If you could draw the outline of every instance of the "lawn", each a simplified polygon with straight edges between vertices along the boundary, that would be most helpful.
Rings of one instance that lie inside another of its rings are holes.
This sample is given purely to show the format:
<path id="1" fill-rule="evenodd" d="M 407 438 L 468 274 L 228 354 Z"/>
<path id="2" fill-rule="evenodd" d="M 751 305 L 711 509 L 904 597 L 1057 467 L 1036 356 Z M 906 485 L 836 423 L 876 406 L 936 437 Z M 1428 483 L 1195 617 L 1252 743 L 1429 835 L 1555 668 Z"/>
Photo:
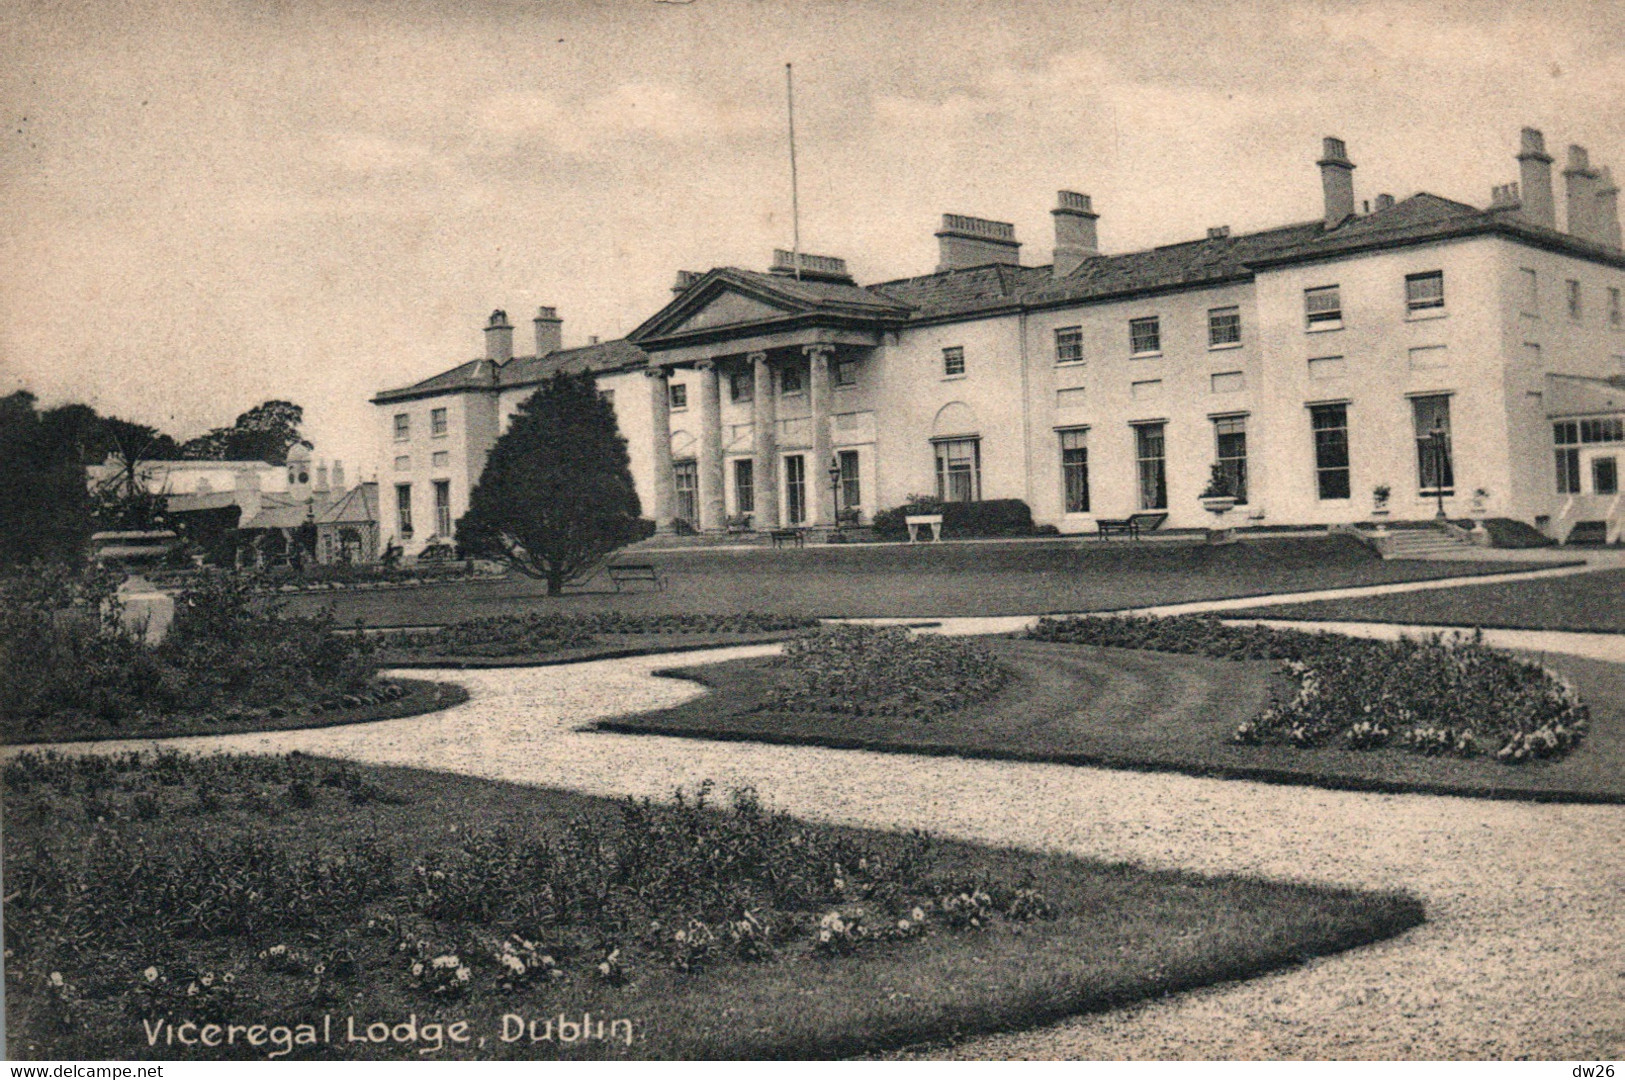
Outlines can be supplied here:
<path id="1" fill-rule="evenodd" d="M 1237 611 L 1233 615 L 1302 620 L 1359 621 L 1448 626 L 1625 633 L 1625 570 L 1605 570 L 1581 574 L 1491 585 L 1466 586 L 1364 598 L 1326 600 Z"/>
<path id="2" fill-rule="evenodd" d="M 744 798 L 731 809 L 613 801 L 471 778 L 292 757 L 62 759 L 14 758 L 5 769 L 8 1050 L 13 1058 L 238 1058 L 395 1059 L 530 1058 L 829 1058 L 1016 1028 L 1270 970 L 1397 934 L 1423 920 L 1422 904 L 1406 896 L 1192 875 L 799 822 Z M 169 1042 L 169 1032 L 224 1043 L 212 1049 Z"/>
<path id="3" fill-rule="evenodd" d="M 834 712 L 778 711 L 769 706 L 784 672 L 769 659 L 743 660 L 664 671 L 709 686 L 713 693 L 668 710 L 599 722 L 597 730 L 866 749 L 903 753 L 995 758 L 1155 770 L 1361 790 L 1434 792 L 1488 797 L 1611 802 L 1625 801 L 1625 666 L 1565 657 L 1547 657 L 1546 662 L 1570 679 L 1591 708 L 1591 730 L 1582 746 L 1562 759 L 1505 765 L 1486 757 L 1425 756 L 1390 747 L 1367 749 L 1236 744 L 1232 738 L 1238 724 L 1255 716 L 1284 685 L 1274 661 L 1241 661 L 1075 644 L 984 638 L 1011 675 L 996 696 L 927 722 Z"/>
<path id="4" fill-rule="evenodd" d="M 635 612 L 685 614 L 763 612 L 816 617 L 1000 615 L 1109 610 L 1157 604 L 1503 572 L 1517 568 L 1503 562 L 1383 561 L 1350 537 L 1253 538 L 1226 547 L 1210 547 L 1199 541 L 1138 542 L 1073 539 L 1053 542 L 863 545 L 776 550 L 751 549 L 673 551 L 638 555 L 657 564 L 669 583 L 665 591 L 583 592 L 549 599 L 538 583 L 522 577 L 387 591 L 365 591 L 288 597 L 289 612 L 312 613 L 331 603 L 342 626 L 360 620 L 370 626 L 431 625 L 477 617 L 528 612 Z"/>

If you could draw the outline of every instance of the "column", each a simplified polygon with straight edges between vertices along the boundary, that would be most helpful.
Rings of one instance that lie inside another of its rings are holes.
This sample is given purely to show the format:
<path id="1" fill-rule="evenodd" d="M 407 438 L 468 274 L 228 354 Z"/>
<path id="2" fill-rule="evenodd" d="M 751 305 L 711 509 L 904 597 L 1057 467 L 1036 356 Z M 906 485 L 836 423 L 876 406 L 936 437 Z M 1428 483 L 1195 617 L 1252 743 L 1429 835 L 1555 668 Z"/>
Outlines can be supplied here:
<path id="1" fill-rule="evenodd" d="M 670 533 L 674 531 L 674 511 L 675 497 L 671 447 L 669 374 L 664 368 L 652 367 L 645 371 L 650 384 L 652 485 L 654 505 L 651 513 L 659 533 Z"/>
<path id="2" fill-rule="evenodd" d="M 832 391 L 830 365 L 835 346 L 826 344 L 807 345 L 803 348 L 810 361 L 809 391 L 810 421 L 813 433 L 813 444 L 807 465 L 811 492 L 808 519 L 811 524 L 834 524 L 833 490 L 830 483 L 829 472 L 832 456 L 832 444 L 830 426 L 830 411 Z"/>
<path id="3" fill-rule="evenodd" d="M 698 469 L 699 528 L 704 532 L 721 532 L 726 526 L 723 474 L 719 379 L 716 362 L 708 360 L 697 363 L 696 368 L 700 375 L 699 390 L 700 431 L 699 436 Z"/>
<path id="4" fill-rule="evenodd" d="M 753 522 L 756 529 L 774 529 L 780 525 L 779 489 L 777 478 L 776 402 L 771 369 L 765 352 L 755 352 L 747 357 L 753 368 L 753 476 L 755 507 Z"/>

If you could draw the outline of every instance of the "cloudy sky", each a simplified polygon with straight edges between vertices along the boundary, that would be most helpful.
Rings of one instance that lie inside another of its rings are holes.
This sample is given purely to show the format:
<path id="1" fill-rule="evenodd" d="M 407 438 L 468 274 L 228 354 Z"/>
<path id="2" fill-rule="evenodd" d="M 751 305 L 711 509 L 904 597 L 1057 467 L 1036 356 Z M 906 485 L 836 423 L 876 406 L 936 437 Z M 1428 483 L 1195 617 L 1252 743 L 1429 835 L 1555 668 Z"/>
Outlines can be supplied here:
<path id="1" fill-rule="evenodd" d="M 1554 152 L 1581 142 L 1599 162 L 1625 167 L 1625 3 L 1236 3 L 900 0 L 804 2 L 229 0 L 13 0 L 0 6 L 0 190 L 0 394 L 27 387 L 49 404 L 73 399 L 189 437 L 271 396 L 302 403 L 319 454 L 372 468 L 371 392 L 413 381 L 480 353 L 483 318 L 498 305 L 511 313 L 522 352 L 535 304 L 559 307 L 567 346 L 624 334 L 666 301 L 675 270 L 727 265 L 765 268 L 772 247 L 790 245 L 783 64 L 795 62 L 804 249 L 846 257 L 862 282 L 931 271 L 942 211 L 1015 221 L 1027 263 L 1047 263 L 1055 189 L 1092 193 L 1108 252 L 1188 239 L 1214 224 L 1242 230 L 1318 216 L 1318 140 L 1331 133 L 1348 141 L 1359 198 L 1424 190 L 1482 205 L 1492 184 L 1512 180 L 1518 128 L 1541 126 Z"/>

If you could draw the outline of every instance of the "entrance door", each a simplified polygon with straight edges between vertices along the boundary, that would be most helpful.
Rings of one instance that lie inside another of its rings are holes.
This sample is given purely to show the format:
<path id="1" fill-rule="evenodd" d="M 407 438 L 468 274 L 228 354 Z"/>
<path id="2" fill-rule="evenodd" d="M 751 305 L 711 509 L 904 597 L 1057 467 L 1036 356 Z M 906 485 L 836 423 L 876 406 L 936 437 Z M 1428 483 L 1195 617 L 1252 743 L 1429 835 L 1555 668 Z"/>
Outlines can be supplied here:
<path id="1" fill-rule="evenodd" d="M 806 485 L 805 456 L 797 454 L 785 456 L 785 487 L 787 524 L 800 525 L 806 522 Z"/>

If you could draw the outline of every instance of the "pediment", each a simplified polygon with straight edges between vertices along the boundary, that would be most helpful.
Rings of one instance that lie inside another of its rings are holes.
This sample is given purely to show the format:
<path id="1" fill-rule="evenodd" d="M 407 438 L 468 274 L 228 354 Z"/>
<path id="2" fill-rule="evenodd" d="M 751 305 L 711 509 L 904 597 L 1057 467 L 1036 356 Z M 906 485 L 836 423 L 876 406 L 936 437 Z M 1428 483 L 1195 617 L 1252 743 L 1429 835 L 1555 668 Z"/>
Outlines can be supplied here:
<path id="1" fill-rule="evenodd" d="M 718 293 L 670 329 L 668 333 L 677 333 L 759 322 L 795 313 L 794 309 L 777 306 L 732 290 L 726 290 Z"/>

